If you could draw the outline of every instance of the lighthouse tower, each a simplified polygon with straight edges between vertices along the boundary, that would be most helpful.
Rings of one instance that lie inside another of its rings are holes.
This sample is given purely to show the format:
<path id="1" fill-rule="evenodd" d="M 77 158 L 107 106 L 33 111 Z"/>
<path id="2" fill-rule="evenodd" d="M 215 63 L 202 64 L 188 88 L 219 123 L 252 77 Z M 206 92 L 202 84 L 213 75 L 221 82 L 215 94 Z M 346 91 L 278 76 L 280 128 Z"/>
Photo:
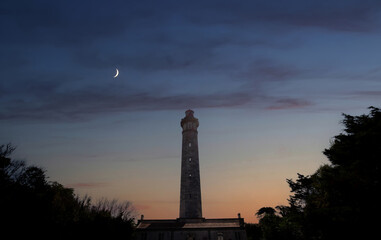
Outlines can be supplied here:
<path id="1" fill-rule="evenodd" d="M 136 239 L 149 240 L 155 239 L 164 240 L 197 240 L 201 239 L 208 240 L 219 240 L 223 239 L 240 240 L 247 240 L 244 222 L 244 220 L 239 213 L 237 218 L 206 219 L 202 217 L 201 193 L 200 184 L 199 156 L 198 149 L 198 133 L 197 129 L 199 125 L 198 119 L 194 117 L 194 112 L 191 110 L 186 110 L 185 117 L 181 120 L 182 134 L 181 188 L 180 191 L 180 216 L 176 219 L 166 219 L 162 220 L 154 219 L 144 219 L 143 214 L 136 228 Z"/>
<path id="2" fill-rule="evenodd" d="M 194 117 L 194 113 L 192 110 L 188 110 L 185 112 L 186 116 L 181 120 L 182 134 L 183 135 L 182 142 L 182 151 L 181 174 L 180 204 L 180 219 L 185 218 L 202 218 L 201 192 L 200 181 L 199 161 L 198 146 L 198 133 L 197 129 L 199 125 L 198 119 Z"/>

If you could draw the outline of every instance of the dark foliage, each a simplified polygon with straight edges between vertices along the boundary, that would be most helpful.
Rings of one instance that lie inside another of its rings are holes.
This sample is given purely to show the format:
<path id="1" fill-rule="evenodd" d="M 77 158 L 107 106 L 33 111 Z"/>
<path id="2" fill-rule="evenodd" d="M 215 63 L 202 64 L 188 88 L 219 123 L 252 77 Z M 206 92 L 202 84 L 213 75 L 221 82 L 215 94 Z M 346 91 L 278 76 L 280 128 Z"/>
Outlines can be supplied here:
<path id="1" fill-rule="evenodd" d="M 1 195 L 0 202 L 0 206 L 2 229 L 2 234 L 17 238 L 21 237 L 51 239 L 75 238 L 82 237 L 86 239 L 103 237 L 106 238 L 115 238 L 132 239 L 134 223 L 133 214 L 133 208 L 129 202 L 120 203 L 104 199 L 93 205 L 91 199 L 87 196 L 81 199 L 75 195 L 73 189 L 67 188 L 56 182 L 48 182 L 44 169 L 34 166 L 28 166 L 22 161 L 11 160 L 10 156 L 15 149 L 11 144 L 0 146 L 0 189 Z"/>
<path id="2" fill-rule="evenodd" d="M 289 200 L 289 206 L 278 206 L 272 214 L 260 214 L 264 209 L 259 210 L 257 214 L 260 218 L 259 224 L 262 231 L 262 239 L 322 239 L 366 239 L 376 235 L 377 227 L 380 223 L 379 217 L 380 211 L 378 207 L 381 195 L 380 186 L 381 138 L 381 110 L 370 106 L 370 111 L 368 115 L 355 116 L 345 115 L 342 122 L 345 127 L 344 132 L 334 137 L 329 148 L 323 152 L 327 157 L 331 164 L 321 166 L 314 174 L 307 176 L 299 174 L 296 180 L 287 180 L 293 194 Z"/>
<path id="3" fill-rule="evenodd" d="M 259 224 L 252 224 L 246 223 L 245 225 L 245 229 L 247 236 L 248 240 L 258 240 L 260 238 L 261 234 L 261 230 Z"/>

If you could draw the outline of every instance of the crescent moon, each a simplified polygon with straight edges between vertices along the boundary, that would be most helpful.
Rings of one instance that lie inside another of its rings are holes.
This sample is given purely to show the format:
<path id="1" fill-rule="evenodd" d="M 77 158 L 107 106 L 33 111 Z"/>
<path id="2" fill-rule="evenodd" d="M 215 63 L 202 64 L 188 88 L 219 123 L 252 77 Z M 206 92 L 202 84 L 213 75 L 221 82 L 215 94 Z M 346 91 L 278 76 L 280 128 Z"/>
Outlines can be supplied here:
<path id="1" fill-rule="evenodd" d="M 116 73 L 114 77 L 115 78 L 119 75 L 119 71 L 116 67 Z"/>

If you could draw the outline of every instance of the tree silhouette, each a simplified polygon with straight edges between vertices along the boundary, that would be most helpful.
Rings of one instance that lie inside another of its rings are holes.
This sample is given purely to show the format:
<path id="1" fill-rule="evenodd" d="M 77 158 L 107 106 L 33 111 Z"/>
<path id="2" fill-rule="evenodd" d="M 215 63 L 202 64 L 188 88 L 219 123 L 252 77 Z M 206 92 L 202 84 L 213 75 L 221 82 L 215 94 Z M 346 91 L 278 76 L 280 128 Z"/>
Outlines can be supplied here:
<path id="1" fill-rule="evenodd" d="M 266 216 L 271 216 L 275 215 L 275 211 L 276 212 L 274 208 L 270 207 L 261 207 L 263 208 L 259 209 L 255 215 L 261 219 L 262 218 Z"/>
<path id="2" fill-rule="evenodd" d="M 34 237 L 50 239 L 71 238 L 97 238 L 101 237 L 108 238 L 115 238 L 122 237 L 125 239 L 132 239 L 134 224 L 134 210 L 130 202 L 118 202 L 116 199 L 111 201 L 104 198 L 96 204 L 92 204 L 91 198 L 87 196 L 80 198 L 74 194 L 73 189 L 67 188 L 56 182 L 50 182 L 48 181 L 44 170 L 36 166 L 27 166 L 25 162 L 13 160 L 9 157 L 15 149 L 10 143 L 6 145 L 0 145 L 0 190 L 1 194 L 0 203 L 0 220 L 2 224 L 2 229 L 6 229 L 7 233 L 16 233 L 17 237 Z"/>
<path id="3" fill-rule="evenodd" d="M 380 109 L 370 106 L 370 113 L 366 115 L 352 116 L 344 114 L 344 119 L 342 123 L 345 127 L 342 133 L 334 137 L 329 148 L 323 152 L 331 163 L 322 166 L 313 174 L 309 176 L 298 174 L 297 180 L 287 179 L 289 185 L 293 194 L 289 199 L 289 206 L 276 206 L 278 218 L 275 227 L 273 222 L 258 221 L 262 228 L 271 227 L 275 233 L 282 233 L 271 235 L 281 239 L 364 239 L 368 237 L 376 236 L 377 227 L 380 223 L 379 217 L 380 187 L 381 139 L 381 114 Z"/>

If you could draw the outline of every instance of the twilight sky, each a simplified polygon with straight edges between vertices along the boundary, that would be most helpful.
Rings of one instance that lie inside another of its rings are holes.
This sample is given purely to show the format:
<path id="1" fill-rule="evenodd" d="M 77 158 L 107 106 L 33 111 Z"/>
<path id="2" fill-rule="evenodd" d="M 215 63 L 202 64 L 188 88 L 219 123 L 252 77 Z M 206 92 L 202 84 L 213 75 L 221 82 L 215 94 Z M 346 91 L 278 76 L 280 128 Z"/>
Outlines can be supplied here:
<path id="1" fill-rule="evenodd" d="M 203 215 L 208 218 L 236 217 L 238 211 L 249 222 L 257 222 L 254 214 L 260 207 L 286 204 L 290 192 L 285 178 L 297 178 L 297 173 L 310 174 L 327 161 L 322 152 L 329 144 L 330 139 L 341 131 L 341 113 L 357 115 L 368 112 L 367 107 L 372 106 L 380 107 L 381 95 L 381 2 L 377 0 L 301 1 L 225 1 L 221 0 L 161 1 L 77 1 L 2 0 L 0 6 L 0 144 L 11 142 L 18 147 L 14 157 L 45 168 L 51 181 L 58 181 L 81 195 L 88 194 L 94 198 L 106 197 L 132 201 L 139 212 L 147 218 L 177 218 L 179 213 L 181 146 L 181 132 L 180 121 L 187 109 L 192 108 L 200 122 L 199 143 Z M 113 79 L 117 67 L 121 75 Z"/>

